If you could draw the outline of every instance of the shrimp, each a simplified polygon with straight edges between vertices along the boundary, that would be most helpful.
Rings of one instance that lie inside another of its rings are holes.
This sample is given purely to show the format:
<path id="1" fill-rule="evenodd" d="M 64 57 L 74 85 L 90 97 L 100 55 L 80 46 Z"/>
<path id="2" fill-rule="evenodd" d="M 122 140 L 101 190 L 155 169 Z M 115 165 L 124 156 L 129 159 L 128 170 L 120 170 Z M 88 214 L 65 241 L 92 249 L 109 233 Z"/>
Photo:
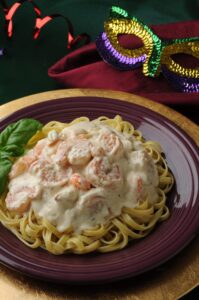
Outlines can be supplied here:
<path id="1" fill-rule="evenodd" d="M 83 133 L 79 134 L 78 133 L 77 138 L 82 140 L 86 140 L 91 137 L 91 134 L 87 132 Z"/>
<path id="2" fill-rule="evenodd" d="M 38 157 L 42 154 L 43 150 L 47 144 L 47 139 L 45 139 L 47 138 L 43 139 L 37 142 L 37 143 L 34 148 L 34 150 L 33 150 L 35 155 Z"/>
<path id="3" fill-rule="evenodd" d="M 95 157 L 89 164 L 86 169 L 86 177 L 89 182 L 94 186 L 99 187 L 97 186 L 108 187 L 113 188 L 122 183 L 122 178 L 120 170 L 119 165 L 115 163 L 111 165 L 107 157 Z"/>
<path id="4" fill-rule="evenodd" d="M 107 156 L 112 159 L 115 160 L 119 159 L 122 156 L 124 149 L 123 145 L 121 141 L 117 135 L 113 133 L 106 132 L 102 134 L 101 134 L 99 138 L 99 145 L 98 147 L 94 146 L 92 148 L 92 155 L 95 156 Z"/>
<path id="5" fill-rule="evenodd" d="M 69 151 L 68 156 L 68 160 L 70 164 L 75 165 L 84 165 L 88 163 L 91 158 L 90 143 L 86 140 L 83 139 L 83 140 L 77 142 L 73 145 Z"/>
<path id="6" fill-rule="evenodd" d="M 91 227 L 97 223 L 103 223 L 101 222 L 108 219 L 111 217 L 109 209 L 107 205 L 106 200 L 104 193 L 104 189 L 102 188 L 94 188 L 89 191 L 81 196 L 77 206 L 77 214 L 82 217 L 80 217 L 84 223 L 85 218 L 86 218 L 89 225 Z"/>
<path id="7" fill-rule="evenodd" d="M 54 140 L 53 141 L 54 136 L 53 138 L 52 136 L 52 140 L 46 138 L 39 141 L 38 142 L 35 146 L 33 152 L 34 150 L 34 154 L 38 157 L 36 158 L 40 158 L 42 157 L 50 161 L 52 156 L 54 156 L 60 143 L 59 139 L 58 138 Z M 53 131 L 52 131 L 48 133 L 50 134 L 51 132 L 53 136 Z"/>
<path id="8" fill-rule="evenodd" d="M 86 190 L 84 191 L 91 189 L 91 185 L 90 182 L 87 181 L 84 177 L 77 173 L 76 173 L 72 174 L 72 175 L 70 179 L 70 183 L 78 189 L 82 190 Z"/>
<path id="9" fill-rule="evenodd" d="M 48 134 L 48 138 L 47 136 L 48 140 L 48 144 L 51 145 L 52 145 L 58 142 L 60 137 L 59 134 L 56 130 L 51 130 Z"/>
<path id="10" fill-rule="evenodd" d="M 127 181 L 129 185 L 131 194 L 137 197 L 138 198 L 142 196 L 143 196 L 144 191 L 143 176 L 141 177 L 140 175 L 136 174 L 132 171 L 128 174 L 127 179 Z"/>
<path id="11" fill-rule="evenodd" d="M 139 151 L 134 151 L 131 156 L 131 164 L 132 168 L 134 171 L 145 172 L 145 176 L 143 178 L 144 183 L 147 184 L 153 184 L 154 186 L 158 186 L 159 180 L 157 169 L 155 166 L 155 164 L 152 158 L 147 152 L 145 149 L 145 151 L 141 150 L 137 150 Z"/>
<path id="12" fill-rule="evenodd" d="M 54 162 L 63 167 L 67 166 L 69 162 L 68 161 L 68 153 L 72 145 L 66 141 L 61 142 L 59 145 L 58 145 L 56 153 L 53 159 L 54 161 Z"/>
<path id="13" fill-rule="evenodd" d="M 10 173 L 9 174 L 9 178 L 10 180 L 20 175 L 28 170 L 31 164 L 37 159 L 35 155 L 32 152 L 18 159 L 13 165 Z"/>
<path id="14" fill-rule="evenodd" d="M 137 182 L 137 192 L 140 194 L 142 192 L 143 186 L 143 182 L 141 177 L 138 177 Z"/>
<path id="15" fill-rule="evenodd" d="M 52 186 L 63 185 L 67 183 L 72 173 L 72 169 L 70 168 L 65 169 L 61 168 L 55 164 L 51 163 L 50 163 L 46 160 L 36 160 L 30 167 L 30 173 L 35 174 L 40 178 L 43 185 L 48 186 Z"/>
<path id="16" fill-rule="evenodd" d="M 12 179 L 20 175 L 28 170 L 32 163 L 36 161 L 42 156 L 44 156 L 46 159 L 56 151 L 56 148 L 54 144 L 53 143 L 50 147 L 47 139 L 42 139 L 35 145 L 34 149 L 30 150 L 27 154 L 19 158 L 14 164 L 9 175 L 9 179 Z M 45 148 L 45 152 L 44 150 Z M 45 153 L 45 157 L 44 155 Z"/>
<path id="17" fill-rule="evenodd" d="M 101 188 L 96 188 L 92 189 L 83 195 L 82 195 L 78 204 L 78 207 L 80 210 L 85 208 L 86 209 L 97 210 L 101 208 L 105 202 L 104 189 L 100 187 Z"/>
<path id="18" fill-rule="evenodd" d="M 75 165 L 84 165 L 91 159 L 90 144 L 86 139 L 82 137 L 81 139 L 66 141 L 61 142 L 58 146 L 57 151 L 54 157 L 54 161 L 58 164 L 64 167 L 68 165 L 68 164 Z"/>
<path id="19" fill-rule="evenodd" d="M 72 185 L 68 185 L 70 186 L 63 187 L 55 196 L 55 201 L 64 205 L 65 208 L 72 208 L 77 200 L 79 193 L 76 187 Z"/>
<path id="20" fill-rule="evenodd" d="M 22 214 L 26 211 L 27 211 L 30 205 L 32 200 L 39 196 L 40 192 L 41 194 L 41 190 L 39 187 L 23 186 L 14 191 L 10 192 L 9 192 L 5 200 L 6 206 L 8 210 L 18 212 L 16 213 Z"/>
<path id="21" fill-rule="evenodd" d="M 101 211 L 104 204 L 104 199 L 103 197 L 92 195 L 94 196 L 88 197 L 85 199 L 84 200 L 82 204 L 84 207 L 84 209 L 87 209 L 91 211 L 92 212 L 99 212 Z"/>

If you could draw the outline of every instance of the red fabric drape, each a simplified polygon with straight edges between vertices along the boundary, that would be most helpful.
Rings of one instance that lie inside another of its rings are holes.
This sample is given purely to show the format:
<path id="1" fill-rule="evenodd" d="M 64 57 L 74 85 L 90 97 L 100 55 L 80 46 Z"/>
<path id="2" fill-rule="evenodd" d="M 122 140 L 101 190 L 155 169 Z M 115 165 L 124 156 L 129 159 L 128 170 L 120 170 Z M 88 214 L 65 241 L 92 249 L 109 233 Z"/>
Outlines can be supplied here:
<path id="1" fill-rule="evenodd" d="M 68 88 L 99 88 L 123 91 L 141 95 L 156 101 L 168 104 L 181 104 L 185 103 L 194 104 L 199 104 L 199 94 L 195 93 L 189 94 L 176 91 L 174 87 L 166 80 L 162 74 L 156 78 L 145 77 L 142 72 L 142 67 L 129 71 L 120 71 L 112 67 L 103 61 L 99 55 L 94 42 L 90 44 L 85 46 L 72 52 L 61 59 L 50 68 L 48 73 L 50 77 L 54 79 L 61 85 Z M 199 36 L 199 21 L 188 21 L 186 22 L 182 22 L 151 26 L 152 30 L 162 39 L 182 38 L 189 37 Z M 192 57 L 180 55 L 175 59 L 179 61 L 184 65 L 195 67 L 198 61 Z M 123 46 L 128 47 L 132 45 L 133 40 L 132 36 L 126 36 L 128 35 L 122 37 L 121 42 Z"/>

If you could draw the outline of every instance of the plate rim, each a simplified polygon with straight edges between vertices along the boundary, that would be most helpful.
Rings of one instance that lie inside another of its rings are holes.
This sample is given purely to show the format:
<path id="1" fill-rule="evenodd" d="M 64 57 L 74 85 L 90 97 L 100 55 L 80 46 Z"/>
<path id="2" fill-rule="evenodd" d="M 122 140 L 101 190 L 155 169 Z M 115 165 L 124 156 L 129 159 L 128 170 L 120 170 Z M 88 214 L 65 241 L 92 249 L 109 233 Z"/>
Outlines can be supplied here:
<path id="1" fill-rule="evenodd" d="M 181 116 L 184 121 L 185 119 L 185 123 L 192 127 L 193 125 L 195 130 L 197 129 L 198 131 L 198 126 L 189 120 L 185 117 L 171 109 L 164 106 L 164 105 L 157 103 L 155 103 L 156 108 L 159 107 L 165 107 L 167 111 L 174 113 L 175 116 L 177 113 L 177 117 Z M 198 144 L 199 145 L 198 135 L 194 134 L 193 135 L 193 130 L 190 130 L 191 134 L 188 133 L 186 131 L 186 133 L 190 138 L 190 134 L 192 138 L 193 139 L 194 139 L 196 144 Z M 174 120 L 170 120 L 170 118 L 169 117 L 169 121 L 173 121 L 175 125 L 178 125 L 183 131 L 184 129 L 179 125 L 183 125 L 182 124 L 178 119 L 174 118 Z M 143 99 L 139 105 L 146 107 L 146 106 L 142 104 L 146 101 L 150 101 L 150 104 L 154 102 L 153 101 L 140 97 Z M 130 99 L 132 95 L 128 94 L 129 93 L 121 93 L 123 94 L 127 94 Z M 109 94 L 109 98 L 113 98 L 114 97 L 113 94 Z M 131 103 L 137 104 L 138 103 L 134 103 L 133 99 L 130 100 L 132 101 L 126 101 L 129 102 L 133 102 Z M 92 95 L 90 96 L 94 96 L 98 97 L 100 95 Z M 85 96 L 87 97 L 88 95 L 80 95 L 82 96 L 84 97 Z M 64 99 L 65 98 L 69 96 L 64 95 Z M 74 97 L 78 97 L 79 95 L 75 95 Z M 122 100 L 120 99 L 113 99 L 116 100 Z M 38 98 L 38 96 L 40 94 L 36 94 Z M 133 94 L 133 97 L 137 97 L 137 96 L 134 96 Z M 1 110 L 1 105 L 0 107 L 0 112 Z M 158 113 L 161 115 L 161 114 L 159 111 Z M 153 110 L 154 112 L 154 109 L 150 109 Z M 64 91 L 67 92 L 67 91 L 68 90 Z M 7 105 L 6 103 L 5 105 Z M 186 127 L 185 125 L 184 127 Z M 74 89 L 73 90 L 74 92 Z M 118 92 L 117 93 L 118 95 Z M 120 92 L 119 93 L 120 95 Z M 177 123 L 179 124 L 176 124 Z M 189 288 L 190 290 L 190 287 Z"/>

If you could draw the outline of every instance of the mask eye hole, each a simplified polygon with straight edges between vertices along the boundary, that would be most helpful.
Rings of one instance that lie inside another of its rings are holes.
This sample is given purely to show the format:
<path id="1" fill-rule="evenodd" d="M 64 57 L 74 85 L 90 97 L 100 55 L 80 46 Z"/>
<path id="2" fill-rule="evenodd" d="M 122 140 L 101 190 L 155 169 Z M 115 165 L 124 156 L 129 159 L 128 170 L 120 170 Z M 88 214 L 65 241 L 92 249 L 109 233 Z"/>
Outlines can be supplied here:
<path id="1" fill-rule="evenodd" d="M 193 55 L 189 54 L 181 53 L 171 54 L 171 59 L 176 63 L 183 67 L 183 68 L 192 69 L 199 69 L 199 59 Z"/>
<path id="2" fill-rule="evenodd" d="M 131 50 L 140 48 L 144 46 L 144 44 L 142 40 L 142 39 L 137 36 L 133 34 L 118 34 L 118 39 L 119 45 L 125 49 L 127 49 Z"/>

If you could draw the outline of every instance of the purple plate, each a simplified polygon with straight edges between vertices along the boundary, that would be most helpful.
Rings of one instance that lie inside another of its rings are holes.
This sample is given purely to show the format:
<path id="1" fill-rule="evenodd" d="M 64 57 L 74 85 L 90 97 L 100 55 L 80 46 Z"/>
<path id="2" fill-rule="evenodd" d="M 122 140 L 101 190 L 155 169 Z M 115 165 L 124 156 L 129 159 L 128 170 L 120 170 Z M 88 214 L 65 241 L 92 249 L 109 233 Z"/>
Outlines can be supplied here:
<path id="1" fill-rule="evenodd" d="M 41 249 L 33 250 L 27 247 L 21 242 L 10 232 L 2 226 L 0 226 L 0 260 L 2 264 L 36 278 L 63 283 L 101 283 L 118 280 L 138 275 L 159 265 L 168 260 L 185 247 L 197 233 L 199 228 L 199 149 L 191 138 L 182 130 L 172 122 L 157 113 L 141 106 L 130 103 L 117 100 L 95 97 L 73 97 L 75 98 L 60 99 L 48 101 L 33 105 L 17 111 L 0 122 L 0 131 L 10 123 L 25 117 L 31 117 L 39 120 L 44 123 L 54 120 L 67 122 L 81 116 L 87 116 L 92 119 L 105 115 L 109 117 L 113 117 L 118 113 L 126 120 L 134 124 L 143 134 L 147 140 L 156 140 L 162 145 L 167 159 L 168 164 L 174 175 L 176 183 L 168 198 L 168 203 L 171 213 L 171 217 L 166 221 L 157 225 L 150 235 L 143 239 L 138 241 L 132 241 L 125 249 L 115 252 L 106 254 L 94 253 L 80 256 L 72 254 L 67 255 L 55 256 Z"/>

